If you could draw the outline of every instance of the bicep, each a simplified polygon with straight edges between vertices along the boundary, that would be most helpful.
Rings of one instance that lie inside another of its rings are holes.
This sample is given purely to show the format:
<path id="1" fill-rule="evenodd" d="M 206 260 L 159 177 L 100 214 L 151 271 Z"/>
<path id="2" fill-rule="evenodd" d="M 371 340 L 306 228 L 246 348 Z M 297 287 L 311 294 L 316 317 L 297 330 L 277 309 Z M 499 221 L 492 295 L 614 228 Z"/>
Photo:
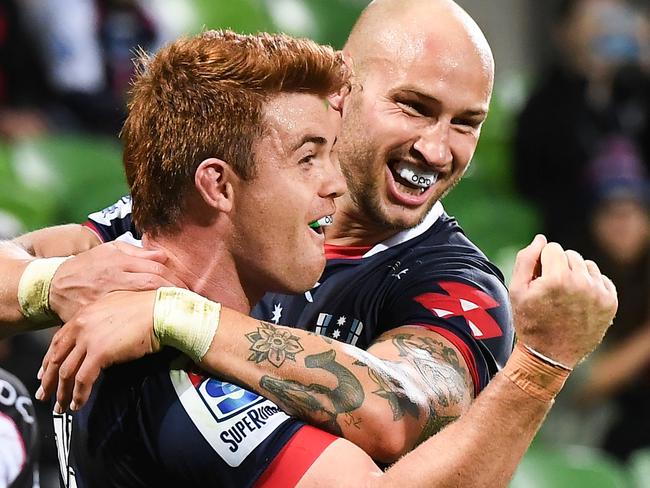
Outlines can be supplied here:
<path id="1" fill-rule="evenodd" d="M 374 393 L 386 398 L 392 398 L 391 405 L 395 419 L 408 413 L 417 414 L 419 426 L 419 435 L 415 442 L 415 446 L 461 416 L 469 407 L 474 389 L 469 367 L 459 350 L 450 340 L 435 332 L 419 326 L 402 326 L 385 333 L 368 349 L 368 353 L 382 360 L 391 367 L 394 376 L 403 385 L 409 384 L 408 390 L 417 392 L 418 397 L 405 398 L 399 395 L 400 388 L 390 382 L 383 381 L 379 375 L 375 378 L 378 388 Z M 417 404 L 421 406 L 418 410 L 414 409 Z"/>
<path id="2" fill-rule="evenodd" d="M 434 326 L 409 325 L 395 328 L 379 336 L 367 351 L 377 358 L 410 365 L 414 374 L 418 374 L 428 385 L 437 381 L 445 380 L 462 388 L 470 393 L 474 391 L 474 381 L 472 373 L 471 359 L 465 351 L 461 341 L 441 331 L 436 331 Z"/>
<path id="3" fill-rule="evenodd" d="M 23 235 L 17 238 L 13 241 L 32 255 L 36 257 L 47 257 L 75 255 L 88 250 L 102 243 L 97 234 L 87 227 L 79 224 L 68 224 L 41 229 Z"/>

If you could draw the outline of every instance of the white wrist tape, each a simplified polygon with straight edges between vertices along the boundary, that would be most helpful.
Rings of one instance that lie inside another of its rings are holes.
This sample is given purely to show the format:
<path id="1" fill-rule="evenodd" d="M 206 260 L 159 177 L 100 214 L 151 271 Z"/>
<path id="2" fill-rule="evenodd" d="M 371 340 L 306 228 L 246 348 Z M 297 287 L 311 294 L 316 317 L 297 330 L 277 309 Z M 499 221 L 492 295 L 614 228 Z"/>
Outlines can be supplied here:
<path id="1" fill-rule="evenodd" d="M 51 258 L 37 259 L 29 263 L 25 269 L 21 277 L 18 288 L 18 299 L 21 311 L 26 318 L 33 322 L 42 324 L 50 322 L 55 323 L 61 323 L 56 314 L 51 309 L 49 303 L 49 294 L 52 280 L 56 272 L 62 263 L 70 257 L 57 257 Z"/>
<path id="2" fill-rule="evenodd" d="M 191 291 L 179 288 L 166 287 L 158 289 L 156 296 L 153 313 L 154 333 L 161 345 L 169 346 L 178 349 L 189 357 L 195 362 L 199 362 L 206 354 L 217 330 L 220 318 L 221 304 L 213 302 Z"/>

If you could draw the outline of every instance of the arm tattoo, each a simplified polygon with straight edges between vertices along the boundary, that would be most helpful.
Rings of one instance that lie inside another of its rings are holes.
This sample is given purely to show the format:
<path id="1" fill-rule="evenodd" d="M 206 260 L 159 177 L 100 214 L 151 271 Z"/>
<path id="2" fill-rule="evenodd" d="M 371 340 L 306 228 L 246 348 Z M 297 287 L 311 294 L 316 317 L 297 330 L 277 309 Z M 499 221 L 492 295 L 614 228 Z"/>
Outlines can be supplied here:
<path id="1" fill-rule="evenodd" d="M 274 395 L 288 412 L 316 424 L 331 433 L 341 436 L 342 431 L 337 419 L 339 415 L 344 414 L 346 425 L 353 425 L 357 427 L 360 421 L 351 416 L 351 412 L 359 408 L 362 404 L 365 398 L 362 385 L 352 372 L 336 361 L 336 353 L 333 349 L 325 352 L 305 357 L 305 367 L 322 369 L 335 376 L 339 384 L 334 388 L 314 383 L 306 385 L 294 380 L 288 380 L 264 375 L 260 381 L 260 386 Z"/>
<path id="2" fill-rule="evenodd" d="M 438 412 L 439 407 L 448 407 L 461 401 L 469 387 L 465 378 L 465 372 L 455 350 L 436 340 L 428 337 L 415 337 L 411 334 L 398 334 L 391 338 L 401 357 L 405 359 L 407 364 L 399 361 L 382 360 L 380 364 L 358 361 L 354 364 L 367 367 L 370 378 L 380 387 L 373 393 L 387 400 L 393 413 L 393 420 L 398 421 L 406 414 L 420 419 L 420 410 L 418 406 L 407 393 L 414 386 L 407 388 L 404 381 L 399 381 L 400 377 L 408 378 L 408 374 L 401 375 L 400 371 L 406 368 L 417 373 L 420 386 L 423 382 L 431 398 L 426 407 L 427 415 L 425 425 L 418 443 L 422 442 L 456 419 L 458 416 L 445 416 Z M 387 369 L 389 373 L 381 373 Z"/>
<path id="3" fill-rule="evenodd" d="M 246 334 L 247 339 L 252 343 L 249 349 L 252 353 L 247 359 L 256 363 L 267 361 L 277 368 L 281 367 L 287 359 L 296 362 L 296 355 L 304 350 L 300 342 L 300 338 L 283 329 L 279 329 L 270 323 L 260 322 L 260 326 L 257 331 Z"/>
<path id="4" fill-rule="evenodd" d="M 394 421 L 398 421 L 407 413 L 416 418 L 419 418 L 419 411 L 418 406 L 405 392 L 407 389 L 404 384 L 400 379 L 397 373 L 402 366 L 399 362 L 384 360 L 374 360 L 372 367 L 360 360 L 356 360 L 353 364 L 366 367 L 371 380 L 378 385 L 378 389 L 372 392 L 374 394 L 384 399 L 388 402 L 392 412 Z M 393 374 L 387 373 L 387 369 L 391 370 Z"/>
<path id="5" fill-rule="evenodd" d="M 446 407 L 462 398 L 469 387 L 467 383 L 464 370 L 454 349 L 447 346 L 441 342 L 428 337 L 419 337 L 413 338 L 413 334 L 399 334 L 393 337 L 393 341 L 399 352 L 400 357 L 404 357 L 413 365 L 420 376 L 431 390 L 435 392 L 439 403 Z"/>

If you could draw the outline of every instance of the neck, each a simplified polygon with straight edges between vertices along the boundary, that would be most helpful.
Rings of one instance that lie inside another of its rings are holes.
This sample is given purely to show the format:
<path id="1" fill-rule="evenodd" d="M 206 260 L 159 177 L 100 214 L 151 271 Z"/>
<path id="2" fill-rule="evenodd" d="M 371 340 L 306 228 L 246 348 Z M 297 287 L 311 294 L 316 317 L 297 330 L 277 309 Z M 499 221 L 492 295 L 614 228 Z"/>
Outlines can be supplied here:
<path id="1" fill-rule="evenodd" d="M 150 249 L 157 249 L 164 250 L 168 256 L 168 260 L 165 264 L 185 285 L 188 289 L 214 301 L 220 302 L 224 306 L 248 315 L 252 307 L 262 296 L 256 291 L 247 290 L 242 282 L 241 277 L 232 255 L 227 248 L 227 243 L 225 239 L 215 238 L 214 229 L 190 225 L 184 225 L 182 230 L 172 235 L 152 237 L 146 234 L 143 238 L 143 247 Z"/>
<path id="2" fill-rule="evenodd" d="M 387 239 L 401 231 L 398 229 L 388 228 L 380 223 L 368 217 L 367 213 L 361 210 L 354 202 L 348 193 L 336 200 L 337 208 L 333 224 L 325 229 L 326 242 L 329 244 L 343 246 L 372 246 Z"/>

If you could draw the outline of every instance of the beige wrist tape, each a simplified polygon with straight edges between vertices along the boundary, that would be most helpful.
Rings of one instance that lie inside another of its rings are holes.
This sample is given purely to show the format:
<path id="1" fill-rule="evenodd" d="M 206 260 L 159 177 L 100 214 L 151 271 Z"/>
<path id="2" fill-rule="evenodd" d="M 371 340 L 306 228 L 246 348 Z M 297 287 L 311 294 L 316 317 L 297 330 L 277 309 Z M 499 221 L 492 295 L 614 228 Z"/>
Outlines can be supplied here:
<path id="1" fill-rule="evenodd" d="M 562 388 L 571 371 L 570 370 L 561 368 L 545 362 L 529 351 L 527 347 L 518 342 L 511 356 L 502 372 L 516 385 L 525 392 L 533 397 L 545 402 L 552 401 Z"/>
<path id="2" fill-rule="evenodd" d="M 21 311 L 26 318 L 35 323 L 43 324 L 48 322 L 61 323 L 56 314 L 51 309 L 49 303 L 49 294 L 52 280 L 56 272 L 62 263 L 70 257 L 57 257 L 55 258 L 49 258 L 37 259 L 29 263 L 21 276 L 18 288 L 18 299 Z"/>
<path id="3" fill-rule="evenodd" d="M 153 313 L 154 333 L 161 345 L 168 346 L 178 349 L 189 357 L 195 362 L 199 362 L 206 354 L 217 330 L 220 319 L 221 305 L 188 290 L 179 288 L 168 287 L 158 289 L 156 296 Z"/>

